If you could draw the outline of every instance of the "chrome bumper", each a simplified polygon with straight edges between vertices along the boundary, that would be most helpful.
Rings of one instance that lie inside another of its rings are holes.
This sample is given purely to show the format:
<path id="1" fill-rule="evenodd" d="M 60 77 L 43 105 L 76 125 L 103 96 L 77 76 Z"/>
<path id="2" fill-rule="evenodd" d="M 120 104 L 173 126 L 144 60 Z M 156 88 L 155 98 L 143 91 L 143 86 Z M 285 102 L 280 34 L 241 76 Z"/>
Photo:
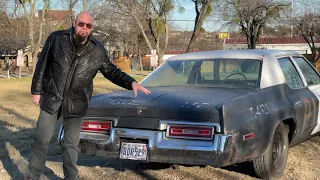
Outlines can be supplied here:
<path id="1" fill-rule="evenodd" d="M 83 153 L 85 154 L 98 155 L 102 155 L 112 157 L 118 157 L 120 150 L 120 144 L 122 139 L 142 140 L 147 143 L 148 150 L 149 154 L 149 161 L 160 162 L 169 162 L 172 160 L 172 163 L 185 163 L 183 162 L 177 162 L 174 160 L 168 159 L 163 158 L 164 152 L 167 156 L 170 152 L 175 154 L 173 158 L 179 158 L 175 156 L 184 156 L 181 160 L 185 161 L 189 158 L 196 158 L 183 155 L 189 152 L 196 153 L 201 156 L 210 158 L 215 157 L 220 154 L 225 153 L 227 147 L 229 148 L 231 142 L 232 134 L 214 134 L 213 140 L 209 141 L 201 140 L 197 140 L 175 139 L 166 137 L 166 132 L 160 129 L 164 129 L 167 127 L 163 124 L 171 124 L 167 122 L 162 122 L 159 130 L 145 130 L 122 128 L 113 128 L 109 136 L 103 134 L 80 132 L 80 149 L 85 148 L 91 148 L 90 153 Z M 58 140 L 63 149 L 63 126 L 60 129 Z M 194 164 L 212 164 L 210 163 L 196 163 Z M 220 126 L 215 128 L 220 131 Z M 151 157 L 154 155 L 159 157 Z M 214 126 L 218 126 L 215 123 Z"/>

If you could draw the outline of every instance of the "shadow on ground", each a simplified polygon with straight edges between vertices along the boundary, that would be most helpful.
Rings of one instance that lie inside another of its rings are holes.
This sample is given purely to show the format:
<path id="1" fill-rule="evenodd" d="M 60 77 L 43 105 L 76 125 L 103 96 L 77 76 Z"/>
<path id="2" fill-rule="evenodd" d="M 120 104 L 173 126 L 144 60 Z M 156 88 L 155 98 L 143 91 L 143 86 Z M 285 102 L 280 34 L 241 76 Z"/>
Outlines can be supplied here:
<path id="1" fill-rule="evenodd" d="M 12 125 L 8 124 L 8 120 L 5 120 L 6 116 L 3 115 L 13 115 L 20 119 L 25 123 L 34 125 L 36 123 L 34 121 L 16 112 L 2 106 L 0 106 L 0 110 L 3 112 L 0 117 L 0 156 L 3 167 L 10 177 L 12 179 L 24 179 L 24 172 L 31 154 L 31 149 L 33 142 L 33 138 L 34 128 L 22 128 L 15 131 L 11 130 Z M 56 176 L 55 176 L 51 169 L 47 168 L 44 171 L 44 175 L 47 176 L 47 175 L 54 176 L 55 179 L 62 179 Z"/>
<path id="2" fill-rule="evenodd" d="M 170 169 L 174 170 L 174 174 L 179 174 L 181 177 L 195 179 L 204 179 L 191 172 L 186 171 L 185 168 L 179 168 L 182 167 L 193 167 L 206 168 L 206 166 L 181 165 L 176 165 L 164 163 L 143 163 L 139 162 L 122 160 L 112 159 L 102 157 L 86 156 L 80 156 L 78 160 L 78 166 L 91 167 L 111 168 L 118 172 L 131 171 L 135 172 L 135 174 L 139 175 L 141 178 L 146 179 L 155 180 L 159 178 L 149 174 L 148 171 L 151 170 L 163 170 Z M 252 178 L 256 178 L 256 177 L 252 169 L 252 164 L 248 162 L 239 164 L 220 168 L 225 170 L 240 173 L 247 176 L 251 176 Z M 62 156 L 52 156 L 48 158 L 49 161 L 58 162 L 62 162 Z M 233 175 L 228 175 L 229 177 L 233 177 Z M 214 173 L 216 172 L 211 172 Z"/>

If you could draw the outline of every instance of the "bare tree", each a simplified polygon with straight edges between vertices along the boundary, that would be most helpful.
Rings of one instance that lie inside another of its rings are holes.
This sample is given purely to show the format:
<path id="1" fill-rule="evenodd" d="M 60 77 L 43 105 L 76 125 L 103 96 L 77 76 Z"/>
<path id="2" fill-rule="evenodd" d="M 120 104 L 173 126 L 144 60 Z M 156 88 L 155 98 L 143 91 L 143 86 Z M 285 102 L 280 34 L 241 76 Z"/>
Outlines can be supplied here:
<path id="1" fill-rule="evenodd" d="M 212 4 L 213 0 L 190 0 L 194 2 L 196 14 L 194 27 L 192 35 L 187 48 L 186 51 L 187 52 L 188 52 L 192 51 L 194 44 L 195 46 L 196 39 L 199 33 L 200 33 L 200 29 L 202 28 L 203 22 L 210 14 L 212 11 Z"/>
<path id="2" fill-rule="evenodd" d="M 224 5 L 220 6 L 223 16 L 228 20 L 230 25 L 235 25 L 239 27 L 242 33 L 246 36 L 249 49 L 255 49 L 259 38 L 260 37 L 262 28 L 269 22 L 275 19 L 280 17 L 281 11 L 285 9 L 290 7 L 289 1 L 269 0 L 254 0 L 256 1 L 248 0 L 228 0 L 220 2 Z"/>
<path id="3" fill-rule="evenodd" d="M 149 52 L 148 47 L 140 29 L 131 16 L 122 14 L 122 12 L 118 13 L 118 11 L 109 8 L 114 6 L 107 5 L 102 7 L 97 7 L 93 9 L 95 18 L 95 22 L 97 25 L 93 30 L 95 37 L 105 45 L 111 56 L 115 57 L 118 53 L 119 50 L 119 54 L 123 54 L 123 52 L 127 52 L 130 56 L 132 63 L 133 67 L 141 67 L 138 69 L 143 70 L 142 63 L 142 58 L 139 58 Z M 147 23 L 145 26 L 147 27 Z"/>
<path id="4" fill-rule="evenodd" d="M 298 32 L 304 39 L 309 46 L 311 51 L 311 57 L 309 58 L 310 62 L 315 63 L 320 59 L 320 47 L 319 43 L 320 39 L 320 25 L 319 27 L 320 21 L 320 14 L 309 13 L 304 15 L 300 17 L 295 18 L 296 26 Z"/>
<path id="5" fill-rule="evenodd" d="M 97 10 L 96 9 L 101 7 L 103 1 L 99 0 L 81 0 L 82 2 L 82 11 L 91 12 L 92 12 L 96 13 L 97 12 L 93 10 Z"/>
<path id="6" fill-rule="evenodd" d="M 164 52 L 167 47 L 168 41 L 168 31 L 169 31 L 167 18 L 169 14 L 174 8 L 174 4 L 172 0 L 146 0 L 142 1 L 136 0 L 110 0 L 111 4 L 110 7 L 116 7 L 108 10 L 115 13 L 121 14 L 130 18 L 135 22 L 140 29 L 143 36 L 148 46 L 150 51 L 156 49 L 158 53 L 159 60 L 159 64 L 161 64 L 163 58 Z"/>
<path id="7" fill-rule="evenodd" d="M 109 46 L 115 47 L 122 52 L 125 50 L 127 41 L 133 37 L 134 37 L 136 33 L 134 33 L 130 30 L 133 28 L 134 23 L 131 23 L 132 19 L 122 15 L 123 14 L 114 13 L 109 10 L 109 6 L 107 4 L 107 8 L 104 6 L 99 8 L 93 9 L 93 11 L 95 11 L 94 17 L 96 26 L 95 25 L 94 31 L 93 29 L 94 34 L 98 34 L 97 38 L 104 43 L 108 42 Z M 114 49 L 107 49 L 111 51 Z"/>
<path id="8" fill-rule="evenodd" d="M 18 30 L 17 28 L 11 20 L 11 19 L 7 13 L 6 14 L 8 6 L 8 5 L 10 2 L 10 0 L 5 0 L 0 2 L 0 18 L 3 29 L 1 30 L 3 30 L 7 33 L 11 34 L 11 32 L 14 32 L 16 37 L 18 36 Z M 15 9 L 13 11 L 14 14 L 16 14 L 17 8 L 17 6 L 15 6 Z"/>
<path id="9" fill-rule="evenodd" d="M 29 28 L 29 40 L 31 52 L 31 56 L 33 64 L 33 73 L 34 71 L 36 66 L 35 66 L 37 62 L 37 58 L 38 50 L 39 50 L 42 38 L 43 32 L 44 18 L 45 12 L 49 3 L 49 1 L 47 0 L 43 0 L 44 5 L 43 5 L 41 17 L 39 21 L 39 34 L 37 42 L 35 39 L 35 19 L 36 21 L 35 13 L 36 9 L 35 8 L 37 4 L 37 0 L 16 0 L 22 5 L 23 11 L 24 9 L 24 14 L 27 19 L 28 24 Z"/>
<path id="10" fill-rule="evenodd" d="M 0 9 L 2 12 L 7 5 L 9 1 L 10 0 L 4 0 L 0 2 Z"/>
<path id="11" fill-rule="evenodd" d="M 0 39 L 1 43 L 0 46 L 0 50 L 15 50 L 19 49 L 24 48 L 26 44 L 26 40 L 28 36 L 27 32 L 25 30 L 27 27 L 25 21 L 27 20 L 22 17 L 17 18 L 19 7 L 18 7 L 16 3 L 13 10 L 9 9 L 9 5 L 13 2 L 10 0 L 4 0 L 0 2 L 0 23 L 2 24 L 2 28 L 0 30 Z"/>
<path id="12" fill-rule="evenodd" d="M 306 0 L 304 1 L 300 1 L 296 2 L 293 6 L 294 7 L 294 11 L 292 14 L 292 24 L 294 24 L 295 33 L 298 35 L 302 36 L 310 48 L 311 54 L 308 58 L 310 62 L 315 64 L 319 61 L 320 57 L 320 25 L 319 27 L 320 21 L 320 5 L 318 1 L 319 0 Z"/>

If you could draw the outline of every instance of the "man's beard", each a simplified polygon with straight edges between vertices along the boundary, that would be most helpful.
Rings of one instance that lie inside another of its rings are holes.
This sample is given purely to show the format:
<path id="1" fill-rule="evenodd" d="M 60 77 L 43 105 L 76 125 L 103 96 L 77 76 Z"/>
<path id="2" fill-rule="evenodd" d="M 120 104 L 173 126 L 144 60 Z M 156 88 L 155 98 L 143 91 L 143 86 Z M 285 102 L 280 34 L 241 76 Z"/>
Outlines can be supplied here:
<path id="1" fill-rule="evenodd" d="M 81 42 L 85 41 L 88 36 L 82 36 L 78 34 L 75 35 L 77 36 L 75 36 L 77 41 L 81 43 Z"/>

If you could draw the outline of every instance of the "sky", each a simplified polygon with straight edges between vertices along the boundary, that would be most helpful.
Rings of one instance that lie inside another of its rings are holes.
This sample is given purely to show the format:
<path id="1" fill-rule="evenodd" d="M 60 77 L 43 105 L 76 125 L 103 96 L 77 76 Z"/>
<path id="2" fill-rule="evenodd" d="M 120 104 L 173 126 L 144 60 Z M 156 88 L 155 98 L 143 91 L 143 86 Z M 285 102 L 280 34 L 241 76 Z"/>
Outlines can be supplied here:
<path id="1" fill-rule="evenodd" d="M 182 13 L 179 12 L 177 8 L 174 11 L 171 18 L 173 21 L 177 29 L 178 29 L 181 31 L 192 31 L 194 26 L 194 20 L 196 15 L 195 10 L 194 3 L 190 1 L 191 2 L 185 3 L 183 4 L 184 8 L 184 12 Z M 227 28 L 223 28 L 222 23 L 221 21 L 213 20 L 213 18 L 207 18 L 207 20 L 205 21 L 203 26 L 206 31 L 222 31 L 226 29 Z M 182 20 L 184 21 L 179 21 Z"/>

